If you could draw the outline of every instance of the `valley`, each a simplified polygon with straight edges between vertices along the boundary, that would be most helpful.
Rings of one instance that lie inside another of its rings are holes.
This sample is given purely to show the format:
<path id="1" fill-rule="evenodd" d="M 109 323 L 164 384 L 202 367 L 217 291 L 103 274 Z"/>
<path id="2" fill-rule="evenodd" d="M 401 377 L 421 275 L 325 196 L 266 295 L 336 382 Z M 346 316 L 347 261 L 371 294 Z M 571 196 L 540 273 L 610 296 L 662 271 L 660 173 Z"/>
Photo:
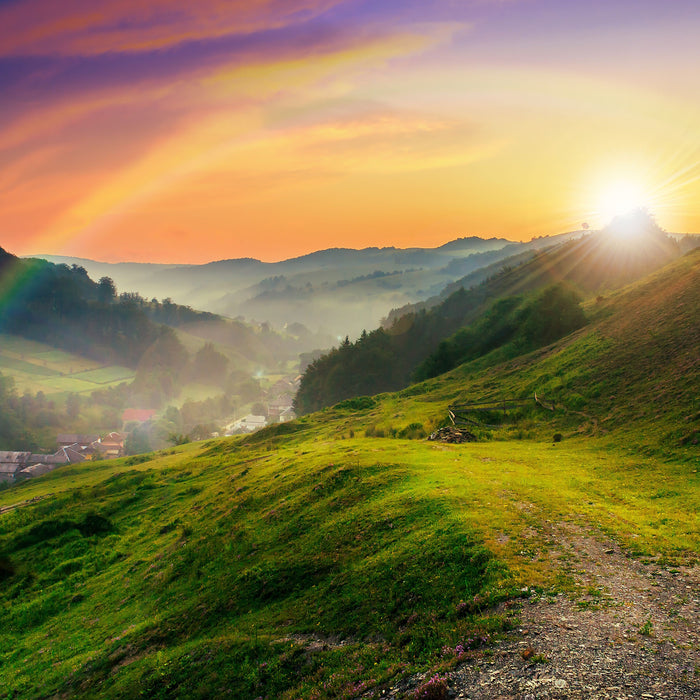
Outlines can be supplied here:
<path id="1" fill-rule="evenodd" d="M 493 352 L 395 393 L 351 398 L 318 412 L 241 437 L 207 440 L 116 460 L 71 466 L 0 492 L 0 506 L 19 504 L 0 518 L 0 544 L 5 630 L 0 649 L 0 683 L 7 697 L 122 697 L 141 692 L 153 697 L 415 698 L 426 692 L 481 698 L 547 693 L 547 697 L 700 697 L 697 632 L 700 489 L 698 438 L 700 256 L 696 250 L 626 287 L 584 302 L 587 325 L 546 346 L 511 358 Z M 448 421 L 448 405 L 505 396 L 525 402 L 471 428 L 478 442 L 453 445 L 424 439 Z M 554 411 L 530 400 L 535 391 Z"/>
<path id="2" fill-rule="evenodd" d="M 696 0 L 498 1 L 188 0 L 0 0 L 0 700 L 700 700 L 700 3 Z"/>

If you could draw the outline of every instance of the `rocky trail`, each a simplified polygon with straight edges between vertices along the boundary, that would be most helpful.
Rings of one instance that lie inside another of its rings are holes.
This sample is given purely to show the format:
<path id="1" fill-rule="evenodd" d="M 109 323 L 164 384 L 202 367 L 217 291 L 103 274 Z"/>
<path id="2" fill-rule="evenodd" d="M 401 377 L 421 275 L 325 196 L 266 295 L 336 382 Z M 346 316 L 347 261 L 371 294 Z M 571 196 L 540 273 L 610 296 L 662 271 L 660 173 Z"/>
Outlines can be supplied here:
<path id="1" fill-rule="evenodd" d="M 487 652 L 475 654 L 441 677 L 446 679 L 450 697 L 466 700 L 542 700 L 551 698 L 636 700 L 640 698 L 686 700 L 700 698 L 700 567 L 664 566 L 661 562 L 631 558 L 617 545 L 598 534 L 588 533 L 570 525 L 561 525 L 556 534 L 557 545 L 548 553 L 556 566 L 564 566 L 585 594 L 573 599 L 566 595 L 533 595 L 509 611 L 519 621 L 514 631 Z M 384 697 L 415 698 L 415 690 L 427 677 L 417 677 L 396 685 Z"/>

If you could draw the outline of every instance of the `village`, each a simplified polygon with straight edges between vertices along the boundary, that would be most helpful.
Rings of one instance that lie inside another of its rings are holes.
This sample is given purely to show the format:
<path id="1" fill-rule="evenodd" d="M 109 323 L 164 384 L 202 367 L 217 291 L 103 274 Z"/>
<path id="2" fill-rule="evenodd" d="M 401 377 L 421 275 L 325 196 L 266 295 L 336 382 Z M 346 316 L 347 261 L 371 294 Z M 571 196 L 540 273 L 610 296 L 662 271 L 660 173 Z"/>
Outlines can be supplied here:
<path id="1" fill-rule="evenodd" d="M 83 462 L 118 458 L 127 455 L 127 439 L 135 427 L 147 428 L 158 412 L 153 409 L 126 408 L 121 415 L 122 427 L 120 431 L 111 431 L 102 436 L 94 434 L 60 433 L 56 437 L 56 452 L 44 454 L 28 451 L 0 451 L 0 486 L 18 483 L 25 480 L 42 476 L 62 466 Z M 201 440 L 222 435 L 231 436 L 252 433 L 274 423 L 286 422 L 296 418 L 293 408 L 294 395 L 298 386 L 298 378 L 284 378 L 272 385 L 266 393 L 267 401 L 256 402 L 252 407 L 255 413 L 249 413 L 226 424 L 223 429 L 197 438 Z"/>
<path id="2" fill-rule="evenodd" d="M 263 408 L 266 415 L 251 413 L 226 425 L 224 434 L 228 436 L 244 434 L 254 432 L 270 424 L 287 422 L 297 417 L 293 409 L 294 397 L 299 386 L 300 376 L 293 379 L 289 378 L 281 379 L 274 383 L 267 392 L 268 400 L 266 405 L 260 401 L 253 404 L 253 410 Z"/>

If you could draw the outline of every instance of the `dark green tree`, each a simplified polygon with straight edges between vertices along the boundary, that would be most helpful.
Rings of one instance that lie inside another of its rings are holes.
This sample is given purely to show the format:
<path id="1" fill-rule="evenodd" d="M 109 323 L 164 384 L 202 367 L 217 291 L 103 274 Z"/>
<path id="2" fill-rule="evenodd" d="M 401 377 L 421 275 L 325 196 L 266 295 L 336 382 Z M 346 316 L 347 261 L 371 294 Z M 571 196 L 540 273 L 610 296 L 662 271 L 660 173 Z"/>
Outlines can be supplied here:
<path id="1" fill-rule="evenodd" d="M 98 301 L 105 304 L 111 303 L 115 300 L 117 293 L 116 286 L 111 277 L 103 276 L 98 283 L 97 293 Z"/>
<path id="2" fill-rule="evenodd" d="M 227 369 L 229 361 L 224 355 L 216 350 L 212 342 L 207 342 L 204 346 L 197 351 L 193 361 L 193 377 L 198 381 L 216 385 L 220 385 L 225 381 Z"/>

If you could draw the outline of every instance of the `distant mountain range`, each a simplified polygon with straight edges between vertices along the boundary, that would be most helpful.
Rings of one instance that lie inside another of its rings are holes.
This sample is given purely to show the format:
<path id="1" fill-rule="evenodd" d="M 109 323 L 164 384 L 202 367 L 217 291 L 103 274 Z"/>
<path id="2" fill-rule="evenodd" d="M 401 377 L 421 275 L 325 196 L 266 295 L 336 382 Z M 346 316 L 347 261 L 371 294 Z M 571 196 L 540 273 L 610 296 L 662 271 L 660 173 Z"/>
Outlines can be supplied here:
<path id="1" fill-rule="evenodd" d="M 106 276 L 112 278 L 120 291 L 135 291 L 147 298 L 170 298 L 175 302 L 234 318 L 239 317 L 260 322 L 267 321 L 280 328 L 293 323 L 301 323 L 314 332 L 322 331 L 337 336 L 356 336 L 364 329 L 374 328 L 394 308 L 417 302 L 438 294 L 449 284 L 470 273 L 515 255 L 542 249 L 582 235 L 582 230 L 520 243 L 500 238 L 483 239 L 478 237 L 459 238 L 436 248 L 407 248 L 327 249 L 284 261 L 268 263 L 250 258 L 222 260 L 200 265 L 181 265 L 138 263 L 104 263 L 86 259 L 48 255 L 37 256 L 52 262 L 83 266 L 94 280 Z"/>
<path id="2" fill-rule="evenodd" d="M 362 336 L 354 343 L 346 342 L 314 362 L 305 372 L 297 398 L 297 409 L 302 413 L 314 411 L 351 397 L 401 389 L 413 380 L 433 376 L 509 342 L 515 341 L 521 325 L 538 326 L 548 300 L 527 298 L 551 285 L 561 284 L 583 298 L 609 292 L 644 276 L 682 254 L 685 247 L 674 237 L 668 235 L 643 211 L 627 217 L 619 217 L 604 229 L 564 241 L 540 251 L 521 251 L 497 264 L 484 267 L 449 285 L 443 293 L 430 300 L 393 311 L 383 327 Z M 568 315 L 571 311 L 566 290 L 561 290 L 553 295 L 565 304 L 547 311 L 553 317 Z M 481 324 L 441 348 L 441 342 L 482 317 Z M 519 338 L 520 349 L 537 347 L 531 339 Z M 564 334 L 578 324 L 558 323 L 552 322 Z M 543 343 L 552 342 L 547 330 L 536 334 Z M 498 299 L 507 305 L 496 310 Z"/>

